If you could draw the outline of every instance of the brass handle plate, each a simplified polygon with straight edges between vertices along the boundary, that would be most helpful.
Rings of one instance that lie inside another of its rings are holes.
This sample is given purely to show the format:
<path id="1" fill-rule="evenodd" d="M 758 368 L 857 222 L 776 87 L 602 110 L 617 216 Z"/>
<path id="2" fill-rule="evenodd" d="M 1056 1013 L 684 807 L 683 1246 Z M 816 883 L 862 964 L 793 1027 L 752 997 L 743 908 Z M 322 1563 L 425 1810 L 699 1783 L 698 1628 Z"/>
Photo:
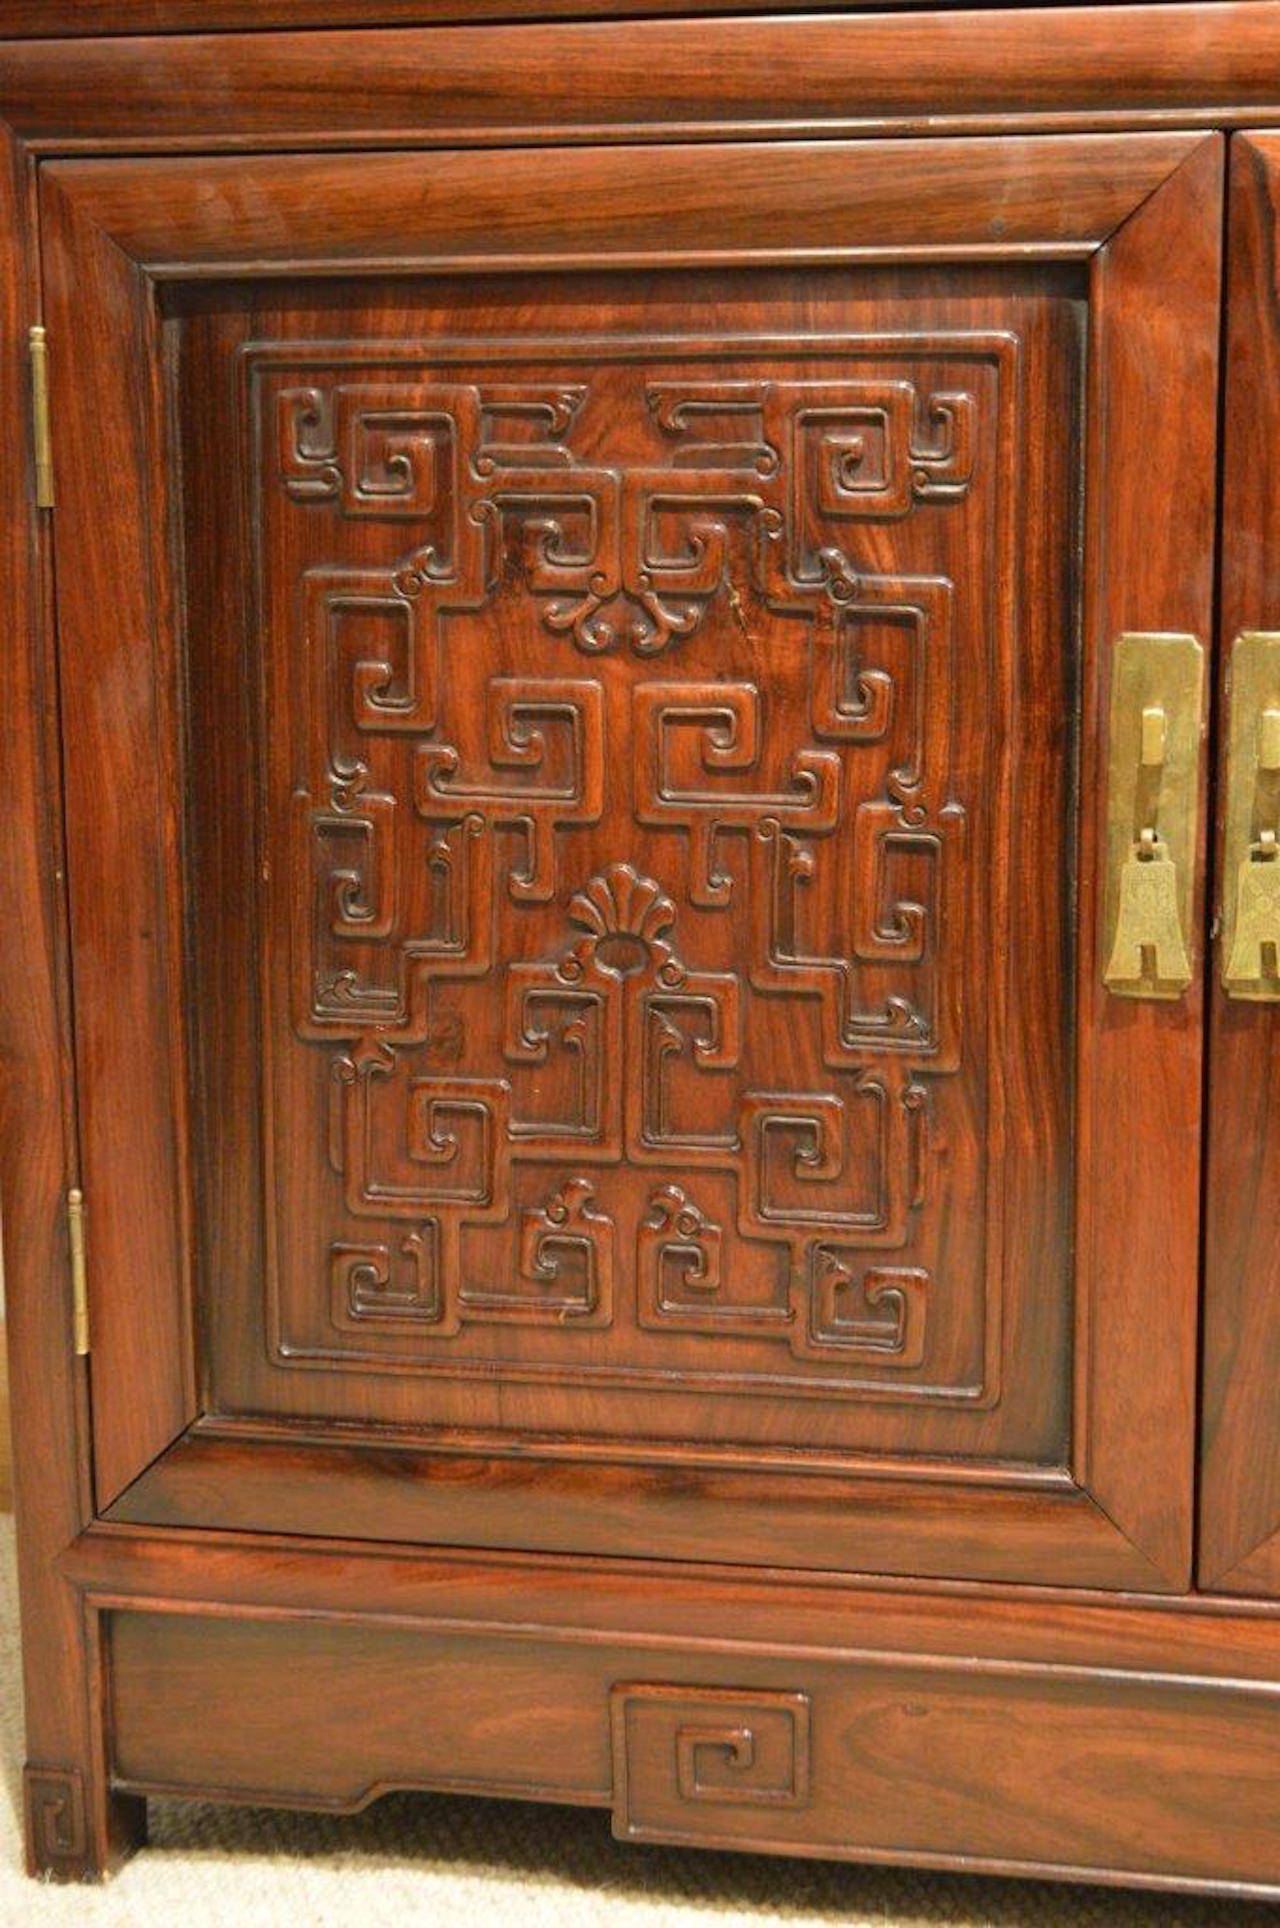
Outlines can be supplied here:
<path id="1" fill-rule="evenodd" d="M 1280 1001 L 1280 747 L 1280 632 L 1243 632 L 1234 640 L 1228 666 L 1228 710 L 1226 734 L 1220 955 L 1223 987 L 1232 999 Z"/>
<path id="2" fill-rule="evenodd" d="M 1194 635 L 1128 633 L 1118 638 L 1113 657 L 1108 765 L 1106 882 L 1103 923 L 1103 982 L 1117 996 L 1166 1000 L 1181 997 L 1194 979 L 1196 949 L 1192 924 L 1204 708 L 1204 650 Z"/>

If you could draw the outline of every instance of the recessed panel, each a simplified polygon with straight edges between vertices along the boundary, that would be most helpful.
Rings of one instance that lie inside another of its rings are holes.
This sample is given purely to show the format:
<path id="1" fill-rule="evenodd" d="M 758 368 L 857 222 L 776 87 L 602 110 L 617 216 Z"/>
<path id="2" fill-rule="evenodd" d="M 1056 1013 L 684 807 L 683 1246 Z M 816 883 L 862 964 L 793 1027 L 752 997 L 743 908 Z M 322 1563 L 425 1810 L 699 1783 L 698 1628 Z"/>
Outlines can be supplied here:
<path id="1" fill-rule="evenodd" d="M 194 946 L 206 973 L 197 1044 L 212 1226 L 204 1283 L 216 1407 L 293 1415 L 705 1447 L 1062 1457 L 1069 1372 L 1067 905 L 1071 874 L 1070 715 L 1074 643 L 1067 546 L 1075 504 L 1078 311 L 1065 281 L 952 274 L 943 298 L 921 273 L 613 280 L 586 304 L 564 282 L 398 289 L 381 299 L 207 298 L 179 321 L 187 434 L 213 456 L 244 552 L 189 527 Z M 236 1101 L 257 1120 L 243 1156 L 217 1140 L 218 1105 Z M 1009 1143 L 1010 1088 L 1019 1090 L 1022 1143 Z"/>

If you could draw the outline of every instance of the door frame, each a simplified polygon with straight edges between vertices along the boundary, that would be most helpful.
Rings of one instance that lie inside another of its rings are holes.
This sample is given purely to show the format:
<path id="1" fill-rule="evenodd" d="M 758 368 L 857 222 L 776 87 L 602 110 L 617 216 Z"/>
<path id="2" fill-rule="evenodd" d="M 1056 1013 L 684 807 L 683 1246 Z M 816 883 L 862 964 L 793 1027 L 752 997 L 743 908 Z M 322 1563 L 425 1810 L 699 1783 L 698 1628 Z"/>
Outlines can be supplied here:
<path id="1" fill-rule="evenodd" d="M 1199 1244 L 1200 980 L 1180 1002 L 1140 1003 L 1101 992 L 1096 891 L 1106 834 L 1099 763 L 1111 641 L 1130 628 L 1210 635 L 1222 137 L 1207 133 L 928 141 L 664 146 L 514 152 L 53 161 L 40 168 L 45 318 L 51 343 L 62 691 L 83 1183 L 90 1202 L 89 1280 L 97 1506 L 112 1518 L 323 1533 L 341 1483 L 374 1536 L 447 1538 L 439 1478 L 398 1481 L 399 1448 L 327 1445 L 303 1432 L 201 1418 L 195 1364 L 183 1026 L 156 1017 L 183 1011 L 179 802 L 171 759 L 180 740 L 177 547 L 168 482 L 159 293 L 166 282 L 240 275 L 815 262 L 1063 260 L 1088 262 L 1092 343 L 1088 387 L 1079 890 L 1076 1414 L 1069 1468 L 868 1470 L 865 1477 L 809 1480 L 791 1532 L 748 1531 L 768 1490 L 749 1474 L 700 1474 L 700 1499 L 742 1525 L 752 1559 L 803 1561 L 801 1536 L 850 1517 L 832 1564 L 990 1578 L 1181 1589 L 1190 1574 Z M 616 1514 L 624 1468 L 575 1466 L 550 1451 L 539 1474 L 537 1521 L 527 1499 L 531 1449 L 470 1464 L 480 1542 L 581 1548 L 582 1513 Z M 667 1515 L 675 1469 L 645 1465 L 626 1533 L 657 1556 L 696 1552 Z M 86 824 L 113 857 L 91 873 L 74 856 Z M 1179 409 L 1152 410 L 1151 368 Z M 1179 478 L 1171 501 L 1145 486 L 1151 473 Z M 130 878 L 127 892 L 101 889 L 102 873 Z M 123 754 L 133 780 L 108 783 Z"/>

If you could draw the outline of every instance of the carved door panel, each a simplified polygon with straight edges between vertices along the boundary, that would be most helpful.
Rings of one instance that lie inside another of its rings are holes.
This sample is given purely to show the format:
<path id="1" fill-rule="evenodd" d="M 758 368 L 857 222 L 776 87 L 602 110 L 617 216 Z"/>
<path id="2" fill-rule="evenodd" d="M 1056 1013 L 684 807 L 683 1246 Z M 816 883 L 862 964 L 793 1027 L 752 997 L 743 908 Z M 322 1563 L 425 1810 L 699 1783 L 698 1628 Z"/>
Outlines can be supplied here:
<path id="1" fill-rule="evenodd" d="M 1112 638 L 1129 628 L 1205 630 L 1212 558 L 1208 485 L 1149 490 L 1160 459 L 1212 480 L 1219 143 L 1177 138 L 897 145 L 754 157 L 746 151 L 466 158 L 224 164 L 217 215 L 180 164 L 63 164 L 46 171 L 50 305 L 138 263 L 128 295 L 154 379 L 142 404 L 101 359 L 142 475 L 132 537 L 155 649 L 147 667 L 75 582 L 62 603 L 73 913 L 96 938 L 77 988 L 83 1069 L 120 1068 L 111 1115 L 139 1107 L 133 1166 L 86 1091 L 86 1176 L 93 1217 L 99 1495 L 121 1517 L 573 1550 L 1174 1586 L 1189 1560 L 1199 990 L 1174 1006 L 1103 999 L 1097 963 L 1099 729 Z M 155 888 L 164 959 L 144 949 L 144 904 L 102 906 L 126 828 L 164 824 Z M 1188 364 L 1178 424 L 1137 420 L 1155 338 Z M 75 473 L 91 428 L 88 370 L 61 425 L 60 470 Z M 145 1037 L 143 1071 L 127 1064 L 111 918 Z M 57 531 L 67 565 L 97 518 L 128 516 L 78 493 Z M 1142 1168 L 1164 1137 L 1185 1184 L 1166 1210 Z M 131 1291 L 151 1340 L 120 1333 Z M 1156 1098 L 1140 1161 L 1128 1123 Z M 153 1206 L 179 1199 L 164 1249 Z"/>
<path id="2" fill-rule="evenodd" d="M 1049 1129 L 1026 1228 L 1050 1265 L 1068 1142 L 1062 932 L 1037 897 L 1008 903 L 1008 765 L 1031 748 L 1050 808 L 1070 817 L 1066 742 L 1009 731 L 1017 614 L 1007 589 L 1018 495 L 1014 414 L 1021 361 L 1062 425 L 1079 409 L 1077 317 L 1052 292 L 991 302 L 979 328 L 954 282 L 859 288 L 817 272 L 670 290 L 591 284 L 588 331 L 579 290 L 536 285 L 537 348 L 491 291 L 413 289 L 337 313 L 296 303 L 194 325 L 183 399 L 222 393 L 238 371 L 244 442 L 216 466 L 250 478 L 258 684 L 212 636 L 193 701 L 197 838 L 249 784 L 244 743 L 259 740 L 259 935 L 232 983 L 224 889 L 195 940 L 209 974 L 205 1111 L 219 1133 L 233 1065 L 260 1075 L 262 1136 L 226 1186 L 231 1208 L 261 1157 L 275 1208 L 261 1260 L 211 1301 L 212 1368 L 219 1405 L 416 1421 L 520 1428 L 802 1449 L 961 1446 L 997 1410 L 1000 1441 L 1028 1457 L 1062 1438 L 1061 1392 L 1030 1374 L 1001 1400 L 999 1216 L 1007 1182 L 993 1061 L 1008 1063 L 1007 1025 L 1043 1041 L 1034 1069 L 1014 1050 Z M 1048 597 L 1023 628 L 1024 664 L 1066 708 L 1065 598 Z M 1055 503 L 1032 538 L 1047 576 L 1068 537 L 1065 433 L 1051 450 Z M 1029 1315 L 1046 1356 L 1061 1349 L 1066 1294 L 1047 1294 Z M 1005 982 L 1010 919 L 1032 929 L 1012 1012 Z M 248 812 L 235 900 L 251 894 Z M 266 1318 L 267 1348 L 243 1347 L 244 1320 Z M 265 1056 L 245 1023 L 257 1004 Z"/>
<path id="3" fill-rule="evenodd" d="M 1206 1208 L 1204 1392 L 1200 1583 L 1221 1591 L 1280 1594 L 1280 1422 L 1275 1394 L 1280 1368 L 1280 1283 L 1277 1200 L 1280 1183 L 1280 1106 L 1276 1083 L 1280 1049 L 1275 905 L 1265 894 L 1272 867 L 1266 855 L 1266 833 L 1277 828 L 1274 751 L 1266 742 L 1264 717 L 1280 705 L 1280 561 L 1275 450 L 1280 431 L 1280 346 L 1275 255 L 1280 143 L 1274 134 L 1248 134 L 1232 140 L 1228 224 L 1222 591 L 1220 606 L 1220 708 L 1215 923 L 1217 942 L 1211 964 Z M 1261 882 L 1260 920 L 1240 915 L 1249 892 Z"/>

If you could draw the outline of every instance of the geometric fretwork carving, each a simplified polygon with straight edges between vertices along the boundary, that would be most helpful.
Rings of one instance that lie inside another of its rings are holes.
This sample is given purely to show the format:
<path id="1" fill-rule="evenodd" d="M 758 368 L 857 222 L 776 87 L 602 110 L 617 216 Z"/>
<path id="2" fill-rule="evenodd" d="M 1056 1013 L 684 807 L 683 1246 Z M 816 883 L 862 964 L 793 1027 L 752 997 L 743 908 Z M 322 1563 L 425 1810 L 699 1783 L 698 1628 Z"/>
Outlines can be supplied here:
<path id="1" fill-rule="evenodd" d="M 785 1825 L 789 1812 L 808 1808 L 813 1789 L 813 1710 L 810 1696 L 804 1692 L 623 1682 L 610 1689 L 613 1772 L 614 1832 L 622 1838 L 678 1839 L 708 1824 L 705 1814 L 742 1809 L 769 1817 L 770 1826 Z"/>
<path id="2" fill-rule="evenodd" d="M 468 1318 L 513 1313 L 528 1321 L 551 1321 L 558 1325 L 608 1327 L 613 1315 L 614 1226 L 610 1216 L 594 1208 L 594 1185 L 584 1177 L 573 1177 L 539 1207 L 521 1213 L 518 1265 L 491 1284 L 464 1283 L 460 1296 Z"/>
<path id="3" fill-rule="evenodd" d="M 727 1719 L 720 1703 L 708 1708 L 704 1719 L 694 1719 L 679 1727 L 676 1734 L 676 1780 L 679 1797 L 686 1802 L 738 1805 L 802 1807 L 807 1804 L 809 1769 L 806 1696 L 749 1697 L 739 1702 L 733 1714 Z"/>
<path id="4" fill-rule="evenodd" d="M 655 1371 L 667 1356 L 694 1382 L 702 1365 L 745 1385 L 755 1369 L 891 1393 L 930 1365 L 936 1237 L 920 1242 L 944 1167 L 935 1085 L 962 1067 L 977 784 L 957 774 L 958 585 L 905 530 L 964 505 L 982 479 L 983 393 L 968 364 L 943 382 L 850 361 L 830 378 L 628 367 L 599 398 L 594 367 L 483 370 L 484 355 L 442 350 L 438 367 L 326 364 L 322 351 L 263 348 L 249 356 L 266 516 L 288 533 L 291 672 L 267 677 L 288 717 L 289 762 L 267 806 L 289 816 L 288 945 L 279 973 L 293 1051 L 313 1054 L 325 1094 L 323 1283 L 324 1339 L 293 1341 L 297 1293 L 276 1354 L 501 1369 L 500 1328 L 518 1326 L 521 1370 Z"/>
<path id="5" fill-rule="evenodd" d="M 84 1780 L 79 1769 L 55 1769 L 28 1765 L 24 1770 L 24 1799 L 28 1865 L 36 1871 L 67 1870 L 82 1872 L 87 1868 L 90 1852 Z"/>
<path id="6" fill-rule="evenodd" d="M 335 1243 L 330 1247 L 333 1291 L 332 1315 L 335 1325 L 349 1329 L 363 1321 L 442 1323 L 445 1313 L 437 1221 L 428 1221 L 424 1229 L 407 1233 L 397 1245 Z"/>
<path id="7" fill-rule="evenodd" d="M 901 1368 L 917 1367 L 923 1359 L 928 1274 L 920 1268 L 869 1264 L 857 1247 L 824 1242 L 805 1245 L 807 1270 L 795 1274 L 790 1303 L 784 1306 L 737 1304 L 725 1293 L 721 1229 L 681 1186 L 672 1184 L 654 1191 L 640 1225 L 637 1244 L 638 1318 L 644 1327 L 725 1334 L 735 1329 L 786 1341 L 797 1357 L 827 1359 L 834 1351 Z"/>
<path id="8" fill-rule="evenodd" d="M 972 474 L 976 403 L 965 391 L 922 395 L 910 380 L 810 382 L 648 383 L 647 404 L 670 444 L 671 459 L 660 466 L 616 468 L 577 460 L 568 438 L 588 392 L 585 385 L 507 387 L 435 382 L 317 384 L 278 393 L 280 472 L 294 501 L 337 500 L 344 515 L 393 517 L 415 523 L 427 539 L 392 579 L 397 593 L 419 598 L 435 612 L 479 606 L 504 537 L 510 532 L 543 621 L 593 655 L 621 645 L 654 656 L 691 632 L 726 581 L 731 522 L 749 525 L 754 576 L 763 593 L 781 607 L 822 587 L 841 554 L 822 543 L 841 522 L 905 517 L 917 503 L 963 498 Z M 399 698 L 406 715 L 427 716 L 434 685 L 424 658 L 422 678 Z M 729 420 L 739 439 L 726 446 L 709 439 L 713 428 Z"/>
<path id="9" fill-rule="evenodd" d="M 653 1191 L 640 1225 L 637 1243 L 638 1316 L 642 1324 L 655 1327 L 674 1326 L 688 1330 L 713 1330 L 715 1319 L 753 1318 L 752 1309 L 720 1305 L 725 1281 L 722 1268 L 723 1228 L 702 1211 L 682 1187 L 672 1182 Z M 773 1314 L 775 1323 L 786 1324 L 785 1319 Z M 771 1316 L 767 1307 L 764 1314 L 766 1324 Z"/>
<path id="10" fill-rule="evenodd" d="M 572 1127 L 575 1155 L 605 1162 L 722 1162 L 737 1144 L 730 1089 L 725 1090 L 718 1123 L 684 1126 L 672 1089 L 672 1066 L 688 1056 L 715 1090 L 715 1074 L 736 1068 L 740 1054 L 739 980 L 730 973 L 690 972 L 669 940 L 676 908 L 655 882 L 620 862 L 587 882 L 568 907 L 574 938 L 559 956 L 536 964 L 512 964 L 507 971 L 506 1054 L 511 1061 L 541 1057 L 548 1046 L 538 1016 L 549 1008 L 576 1008 L 581 1014 L 581 1036 L 593 1040 L 582 1111 Z M 564 1151 L 556 1122 L 517 1112 L 513 1129 L 523 1155 L 555 1157 Z"/>
<path id="11" fill-rule="evenodd" d="M 928 1274 L 918 1267 L 868 1266 L 857 1251 L 824 1244 L 811 1247 L 809 1284 L 793 1332 L 793 1341 L 799 1353 L 826 1357 L 834 1349 L 875 1357 L 905 1368 L 919 1365 L 923 1356 Z"/>

